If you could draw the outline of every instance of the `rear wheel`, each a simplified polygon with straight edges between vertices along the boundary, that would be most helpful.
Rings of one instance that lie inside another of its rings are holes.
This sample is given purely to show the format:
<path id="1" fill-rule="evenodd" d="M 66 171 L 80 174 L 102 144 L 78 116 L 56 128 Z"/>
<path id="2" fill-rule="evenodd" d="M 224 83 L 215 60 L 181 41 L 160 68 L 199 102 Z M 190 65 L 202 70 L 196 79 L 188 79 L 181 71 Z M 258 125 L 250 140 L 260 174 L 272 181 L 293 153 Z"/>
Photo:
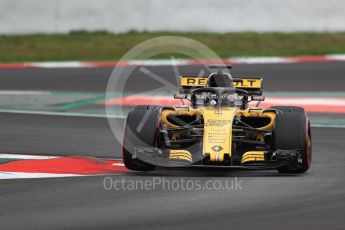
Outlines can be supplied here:
<path id="1" fill-rule="evenodd" d="M 155 169 L 155 166 L 147 163 L 139 159 L 132 157 L 136 146 L 147 147 L 156 147 L 157 143 L 157 136 L 158 124 L 159 112 L 157 107 L 151 107 L 141 106 L 136 108 L 128 114 L 125 124 L 124 130 L 123 141 L 123 161 L 125 166 L 129 169 L 139 171 L 150 171 Z"/>
<path id="2" fill-rule="evenodd" d="M 301 151 L 301 156 L 299 160 L 298 165 L 296 169 L 290 169 L 286 166 L 278 168 L 278 171 L 282 173 L 303 173 L 307 171 L 310 167 L 311 163 L 312 149 L 311 139 L 310 124 L 307 116 L 303 108 L 297 107 L 280 107 L 276 109 L 278 109 L 284 113 L 278 113 L 276 118 L 274 132 L 274 141 L 275 149 L 288 150 L 295 150 L 297 149 Z"/>

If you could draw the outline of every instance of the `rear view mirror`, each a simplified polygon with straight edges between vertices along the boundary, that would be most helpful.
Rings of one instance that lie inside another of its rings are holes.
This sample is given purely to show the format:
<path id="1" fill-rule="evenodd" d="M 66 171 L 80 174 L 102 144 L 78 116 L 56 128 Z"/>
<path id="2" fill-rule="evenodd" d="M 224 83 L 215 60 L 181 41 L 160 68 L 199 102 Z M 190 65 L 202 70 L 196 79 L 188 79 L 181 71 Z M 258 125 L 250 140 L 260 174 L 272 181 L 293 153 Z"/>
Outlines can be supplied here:
<path id="1" fill-rule="evenodd" d="M 252 97 L 251 95 L 251 100 L 254 101 L 264 101 L 265 100 L 265 96 L 261 96 L 253 95 Z"/>

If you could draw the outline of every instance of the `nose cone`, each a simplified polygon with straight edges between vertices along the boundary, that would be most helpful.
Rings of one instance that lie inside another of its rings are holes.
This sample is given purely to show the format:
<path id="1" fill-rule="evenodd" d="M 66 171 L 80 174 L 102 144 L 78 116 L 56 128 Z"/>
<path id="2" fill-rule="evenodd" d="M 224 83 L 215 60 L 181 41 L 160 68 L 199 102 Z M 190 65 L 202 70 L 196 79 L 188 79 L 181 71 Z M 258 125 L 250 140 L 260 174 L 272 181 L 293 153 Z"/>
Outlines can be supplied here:
<path id="1" fill-rule="evenodd" d="M 237 109 L 233 108 L 222 108 L 222 113 L 217 113 L 215 108 L 210 108 L 208 107 L 203 109 L 203 114 L 205 122 L 204 128 L 203 147 L 203 155 L 210 155 L 210 161 L 219 162 L 224 161 L 224 157 L 227 153 L 231 157 L 232 127 L 233 119 L 236 114 Z"/>

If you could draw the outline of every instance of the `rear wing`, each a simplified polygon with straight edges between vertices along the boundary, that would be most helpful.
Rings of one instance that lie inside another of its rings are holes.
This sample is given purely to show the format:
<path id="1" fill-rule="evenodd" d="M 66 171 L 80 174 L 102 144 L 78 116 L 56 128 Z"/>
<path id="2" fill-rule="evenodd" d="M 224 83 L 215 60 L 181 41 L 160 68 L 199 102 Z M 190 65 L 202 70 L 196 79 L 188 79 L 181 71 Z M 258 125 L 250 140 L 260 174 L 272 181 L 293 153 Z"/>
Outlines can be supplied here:
<path id="1" fill-rule="evenodd" d="M 262 95 L 262 90 L 261 92 L 263 80 L 262 78 L 254 77 L 245 77 L 243 78 L 233 78 L 233 87 L 241 89 L 248 91 L 249 96 L 250 95 Z M 183 76 L 180 77 L 181 93 L 190 94 L 191 90 L 193 89 L 206 87 L 208 79 L 208 77 Z M 229 85 L 229 87 L 232 87 L 232 86 Z"/>

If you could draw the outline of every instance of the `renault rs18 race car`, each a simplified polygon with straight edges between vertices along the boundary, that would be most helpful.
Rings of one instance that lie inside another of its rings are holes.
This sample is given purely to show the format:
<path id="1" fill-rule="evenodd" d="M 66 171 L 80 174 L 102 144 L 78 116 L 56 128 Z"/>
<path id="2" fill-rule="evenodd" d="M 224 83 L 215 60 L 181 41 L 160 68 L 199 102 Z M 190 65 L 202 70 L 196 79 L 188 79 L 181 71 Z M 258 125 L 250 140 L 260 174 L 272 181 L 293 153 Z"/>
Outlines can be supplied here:
<path id="1" fill-rule="evenodd" d="M 267 108 L 257 107 L 265 99 L 262 95 L 262 79 L 250 77 L 242 78 L 232 78 L 229 65 L 211 65 L 210 69 L 217 68 L 216 72 L 211 73 L 208 77 L 180 76 L 181 90 L 174 98 L 189 101 L 189 105 L 173 106 L 139 106 L 129 112 L 125 123 L 123 141 L 123 160 L 126 167 L 131 170 L 146 171 L 154 170 L 156 166 L 165 167 L 221 167 L 255 169 L 276 169 L 282 173 L 305 173 L 311 165 L 312 147 L 310 125 L 308 117 L 303 108 L 291 106 L 278 106 Z M 256 102 L 256 106 L 251 106 L 252 102 Z"/>

